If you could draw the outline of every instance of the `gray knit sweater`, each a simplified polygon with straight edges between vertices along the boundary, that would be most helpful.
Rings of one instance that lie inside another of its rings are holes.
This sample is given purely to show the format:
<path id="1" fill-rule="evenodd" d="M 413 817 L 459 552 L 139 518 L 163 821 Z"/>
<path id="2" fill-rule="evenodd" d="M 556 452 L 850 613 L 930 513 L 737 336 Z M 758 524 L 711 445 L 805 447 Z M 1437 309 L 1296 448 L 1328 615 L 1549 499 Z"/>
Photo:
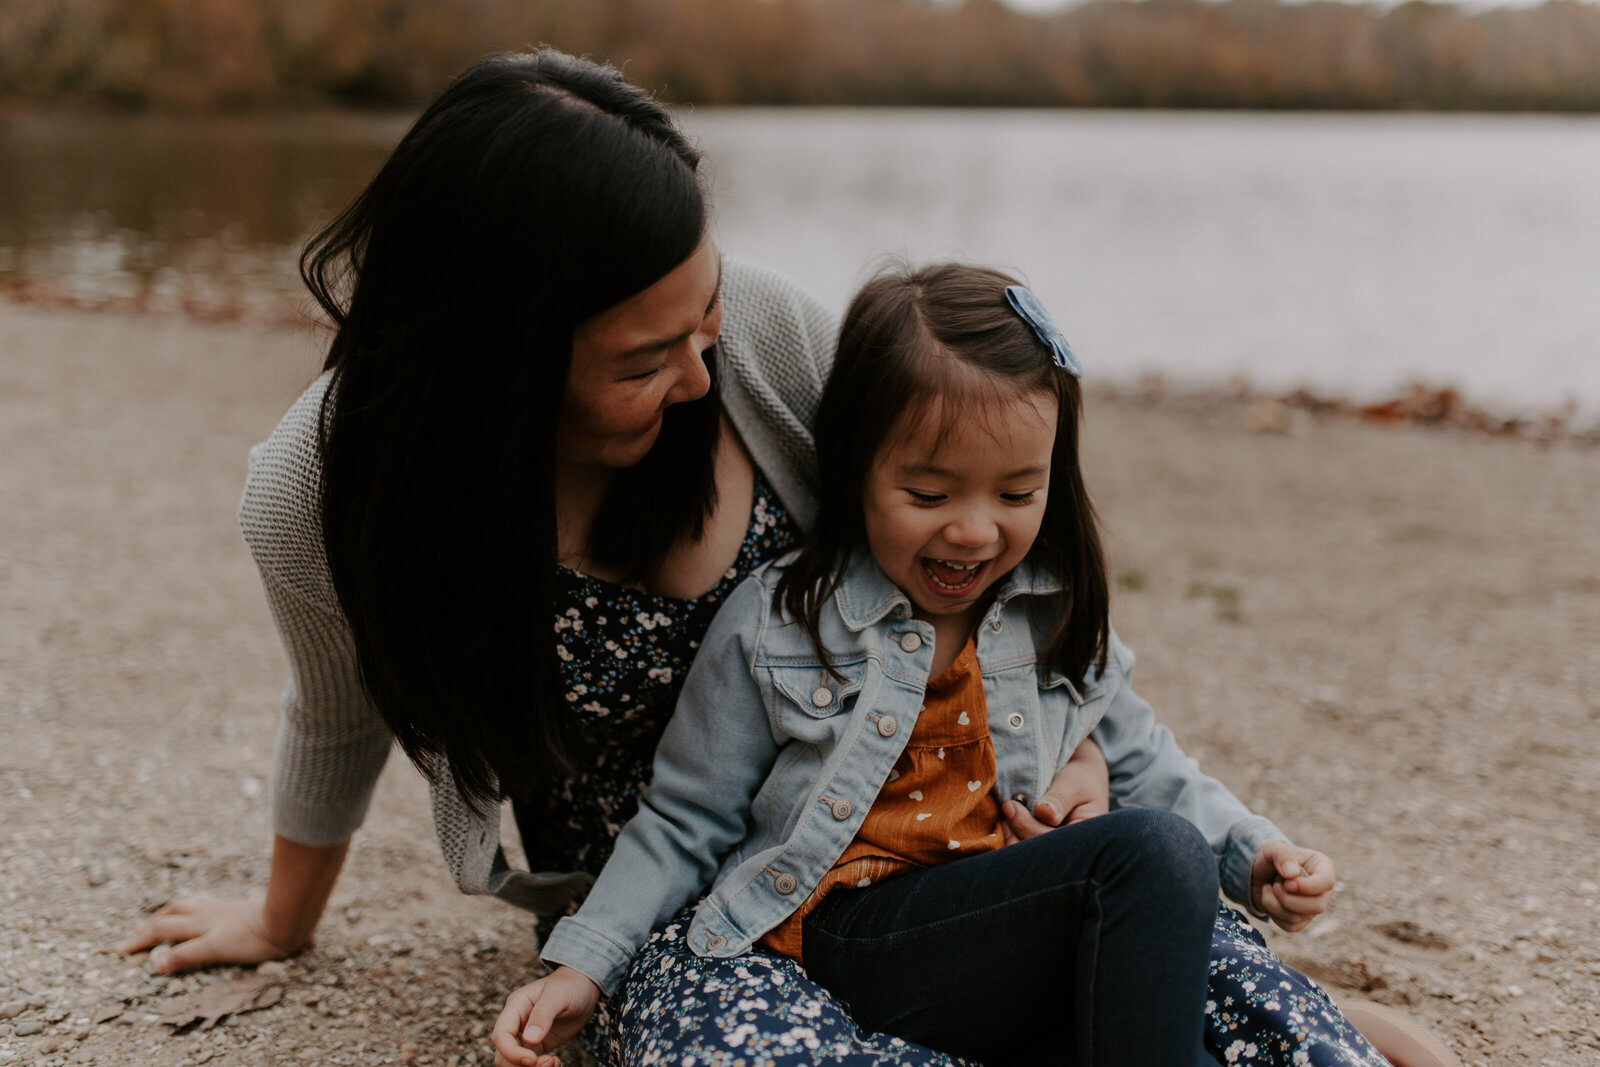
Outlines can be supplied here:
<path id="1" fill-rule="evenodd" d="M 356 653 L 332 583 L 320 533 L 317 420 L 330 375 L 322 375 L 304 392 L 266 441 L 252 449 L 239 517 L 291 668 L 276 751 L 272 787 L 274 827 L 284 837 L 305 845 L 326 846 L 346 840 L 360 825 L 393 742 L 389 730 L 363 693 Z M 808 526 L 814 510 L 815 451 L 810 428 L 833 351 L 836 325 L 832 316 L 792 281 L 771 270 L 730 256 L 723 261 L 724 320 L 718 346 L 722 403 L 754 459 L 795 519 Z M 435 827 L 447 865 L 462 892 L 488 893 L 543 914 L 559 911 L 592 880 L 586 873 L 508 871 L 499 850 L 499 811 L 481 814 L 462 801 L 447 776 L 430 790 Z"/>

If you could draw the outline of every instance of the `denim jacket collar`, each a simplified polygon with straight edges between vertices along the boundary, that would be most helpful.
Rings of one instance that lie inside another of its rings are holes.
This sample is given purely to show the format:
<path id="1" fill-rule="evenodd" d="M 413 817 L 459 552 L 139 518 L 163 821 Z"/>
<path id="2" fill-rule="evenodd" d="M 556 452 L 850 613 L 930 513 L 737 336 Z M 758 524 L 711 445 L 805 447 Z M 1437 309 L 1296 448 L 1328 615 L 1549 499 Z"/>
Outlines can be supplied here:
<path id="1" fill-rule="evenodd" d="M 884 573 L 866 548 L 861 548 L 852 553 L 833 599 L 846 626 L 851 632 L 859 632 L 882 621 L 892 613 L 904 618 L 911 614 L 911 601 Z M 1020 595 L 1040 596 L 1061 593 L 1063 586 L 1061 580 L 1031 557 L 1026 558 L 996 584 L 990 592 L 990 603 L 985 613 L 985 621 L 1000 611 L 1008 601 Z"/>

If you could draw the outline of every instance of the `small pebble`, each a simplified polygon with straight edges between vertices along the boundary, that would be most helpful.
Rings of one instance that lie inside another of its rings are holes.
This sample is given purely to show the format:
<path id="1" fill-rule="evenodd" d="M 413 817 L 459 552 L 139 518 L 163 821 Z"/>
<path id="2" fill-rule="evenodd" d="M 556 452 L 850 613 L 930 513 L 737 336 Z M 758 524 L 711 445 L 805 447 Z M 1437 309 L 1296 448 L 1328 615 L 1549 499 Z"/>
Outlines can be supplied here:
<path id="1" fill-rule="evenodd" d="M 280 960 L 270 960 L 258 964 L 256 968 L 257 975 L 265 977 L 282 978 L 288 976 L 290 968 L 287 963 Z"/>
<path id="2" fill-rule="evenodd" d="M 27 1003 L 24 1001 L 13 1001 L 0 1005 L 0 1021 L 12 1019 L 27 1009 Z"/>
<path id="3" fill-rule="evenodd" d="M 27 1037 L 43 1032 L 45 1025 L 42 1020 L 34 1019 L 29 1019 L 16 1022 L 14 1031 L 16 1036 Z"/>
<path id="4" fill-rule="evenodd" d="M 1507 989 L 1507 993 L 1513 997 L 1520 997 L 1524 995 L 1524 991 L 1519 985 L 1510 985 Z"/>

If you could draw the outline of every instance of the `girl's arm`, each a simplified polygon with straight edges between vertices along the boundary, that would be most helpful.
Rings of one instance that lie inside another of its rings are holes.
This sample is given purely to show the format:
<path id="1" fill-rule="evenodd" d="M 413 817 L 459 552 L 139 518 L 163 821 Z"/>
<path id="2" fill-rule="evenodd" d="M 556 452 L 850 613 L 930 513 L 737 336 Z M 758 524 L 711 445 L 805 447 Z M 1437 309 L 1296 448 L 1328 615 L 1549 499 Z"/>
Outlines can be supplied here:
<path id="1" fill-rule="evenodd" d="M 758 576 L 743 582 L 722 606 L 708 630 L 656 752 L 652 784 L 641 799 L 639 811 L 618 836 L 613 853 L 577 915 L 558 921 L 542 947 L 543 959 L 578 970 L 606 992 L 614 992 L 631 959 L 656 927 L 675 913 L 712 881 L 724 855 L 744 839 L 752 802 L 776 758 L 779 742 L 751 668 L 754 648 L 767 621 L 768 591 Z"/>
<path id="2" fill-rule="evenodd" d="M 1156 723 L 1151 706 L 1132 691 L 1129 681 L 1135 657 L 1113 632 L 1109 636 L 1110 656 L 1105 679 L 1107 707 L 1092 734 L 1106 758 L 1110 772 L 1111 794 L 1119 806 L 1157 807 L 1184 816 L 1204 833 L 1218 857 L 1222 888 L 1229 898 L 1253 908 L 1251 885 L 1255 858 L 1267 841 L 1287 841 L 1286 836 L 1265 817 L 1252 814 L 1224 784 L 1202 773 L 1196 762 L 1181 750 L 1168 729 Z"/>

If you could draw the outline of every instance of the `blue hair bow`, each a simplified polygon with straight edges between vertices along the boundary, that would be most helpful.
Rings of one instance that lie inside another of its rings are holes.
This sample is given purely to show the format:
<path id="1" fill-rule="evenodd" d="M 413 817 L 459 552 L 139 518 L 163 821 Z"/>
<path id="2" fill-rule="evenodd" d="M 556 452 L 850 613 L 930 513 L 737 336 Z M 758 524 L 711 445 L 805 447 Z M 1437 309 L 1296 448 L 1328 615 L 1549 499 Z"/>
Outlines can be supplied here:
<path id="1" fill-rule="evenodd" d="M 1008 303 L 1031 328 L 1040 341 L 1050 349 L 1054 363 L 1079 379 L 1083 376 L 1083 367 L 1066 339 L 1051 317 L 1042 302 L 1030 289 L 1012 284 L 1004 289 Z"/>

